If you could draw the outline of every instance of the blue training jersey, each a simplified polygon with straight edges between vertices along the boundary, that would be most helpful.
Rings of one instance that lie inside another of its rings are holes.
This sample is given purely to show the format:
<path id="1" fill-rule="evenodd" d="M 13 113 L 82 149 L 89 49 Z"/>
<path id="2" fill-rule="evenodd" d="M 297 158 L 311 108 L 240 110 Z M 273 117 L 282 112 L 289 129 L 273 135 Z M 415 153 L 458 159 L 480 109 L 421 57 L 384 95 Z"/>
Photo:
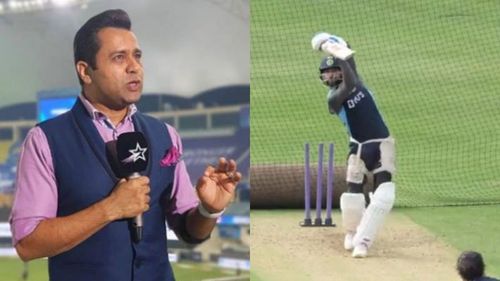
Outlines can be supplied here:
<path id="1" fill-rule="evenodd" d="M 350 136 L 352 136 L 356 141 L 363 142 L 372 139 L 385 138 L 389 136 L 389 131 L 377 107 L 372 94 L 365 86 L 356 86 L 343 103 L 338 115 L 345 126 Z M 331 89 L 328 95 L 329 97 L 334 94 L 335 89 Z"/>

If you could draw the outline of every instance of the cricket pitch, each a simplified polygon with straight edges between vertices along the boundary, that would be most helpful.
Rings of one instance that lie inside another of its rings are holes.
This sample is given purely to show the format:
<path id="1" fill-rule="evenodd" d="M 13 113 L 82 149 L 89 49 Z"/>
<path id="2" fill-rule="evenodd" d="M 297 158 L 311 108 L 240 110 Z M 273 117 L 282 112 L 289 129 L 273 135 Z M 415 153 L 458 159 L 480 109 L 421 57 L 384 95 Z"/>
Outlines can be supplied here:
<path id="1" fill-rule="evenodd" d="M 454 268 L 458 251 L 440 240 L 434 235 L 412 221 L 405 215 L 395 211 L 390 214 L 386 221 L 369 253 L 368 257 L 364 259 L 354 259 L 343 248 L 343 236 L 339 212 L 334 212 L 334 221 L 338 226 L 334 228 L 304 228 L 299 226 L 299 222 L 303 219 L 303 211 L 297 210 L 274 210 L 270 211 L 252 211 L 251 216 L 251 241 L 252 280 L 258 281 L 269 280 L 294 280 L 323 281 L 327 280 L 356 281 L 403 281 L 426 280 L 430 281 L 455 280 L 459 278 Z"/>

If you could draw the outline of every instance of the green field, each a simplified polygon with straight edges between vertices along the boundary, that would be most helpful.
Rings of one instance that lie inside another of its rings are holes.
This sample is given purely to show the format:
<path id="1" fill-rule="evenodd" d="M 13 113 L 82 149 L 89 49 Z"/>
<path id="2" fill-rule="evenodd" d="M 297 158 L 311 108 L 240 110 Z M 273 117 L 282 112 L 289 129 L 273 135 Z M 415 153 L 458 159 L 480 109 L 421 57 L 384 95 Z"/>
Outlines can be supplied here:
<path id="1" fill-rule="evenodd" d="M 275 1 L 254 0 L 251 4 L 251 164 L 288 164 L 302 162 L 304 142 L 309 142 L 314 146 L 320 142 L 336 142 L 336 164 L 343 165 L 347 149 L 347 139 L 345 130 L 338 119 L 328 113 L 326 102 L 326 89 L 318 79 L 318 67 L 321 55 L 311 50 L 310 41 L 315 32 L 326 31 L 342 36 L 352 45 L 359 71 L 365 83 L 374 93 L 381 111 L 397 144 L 397 162 L 398 206 L 432 206 L 486 203 L 500 203 L 500 155 L 498 151 L 500 144 L 500 97 L 498 93 L 500 82 L 498 26 L 500 2 L 495 0 L 475 1 L 456 0 L 430 1 L 354 1 L 350 0 L 332 1 L 313 0 Z"/>
<path id="2" fill-rule="evenodd" d="M 487 273 L 496 276 L 500 276 L 500 249 L 498 245 L 500 229 L 500 225 L 494 221 L 500 210 L 500 206 L 494 205 L 492 206 L 444 207 L 426 208 L 406 208 L 398 209 L 398 211 L 408 215 L 412 220 L 428 229 L 434 233 L 439 237 L 460 251 L 473 250 L 480 252 L 485 260 L 487 267 Z"/>
<path id="3" fill-rule="evenodd" d="M 235 276 L 237 272 L 229 270 L 222 270 L 209 264 L 176 263 L 172 265 L 177 280 L 182 281 L 200 281 L 206 279 L 220 277 Z M 0 280 L 5 281 L 15 281 L 22 280 L 21 277 L 24 270 L 24 264 L 18 258 L 0 258 Z M 47 260 L 36 260 L 28 263 L 28 281 L 48 281 Z"/>

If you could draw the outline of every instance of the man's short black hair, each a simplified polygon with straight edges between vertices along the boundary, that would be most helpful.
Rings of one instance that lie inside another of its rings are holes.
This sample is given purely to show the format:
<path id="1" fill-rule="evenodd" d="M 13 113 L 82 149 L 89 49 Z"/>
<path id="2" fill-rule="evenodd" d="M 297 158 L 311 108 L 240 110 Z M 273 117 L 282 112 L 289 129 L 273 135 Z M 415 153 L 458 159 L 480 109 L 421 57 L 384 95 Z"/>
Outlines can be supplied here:
<path id="1" fill-rule="evenodd" d="M 482 277 L 484 274 L 485 265 L 482 257 L 480 253 L 472 251 L 464 251 L 459 257 L 457 261 L 457 269 L 459 274 L 463 280 L 473 280 L 477 278 Z"/>
<path id="2" fill-rule="evenodd" d="M 114 9 L 105 11 L 89 19 L 76 33 L 73 44 L 74 56 L 74 60 L 75 66 L 78 61 L 85 61 L 92 69 L 96 69 L 96 55 L 101 46 L 97 35 L 100 30 L 107 27 L 121 28 L 127 30 L 131 30 L 131 22 L 127 13 L 120 9 Z M 81 86 L 84 82 L 79 78 Z"/>

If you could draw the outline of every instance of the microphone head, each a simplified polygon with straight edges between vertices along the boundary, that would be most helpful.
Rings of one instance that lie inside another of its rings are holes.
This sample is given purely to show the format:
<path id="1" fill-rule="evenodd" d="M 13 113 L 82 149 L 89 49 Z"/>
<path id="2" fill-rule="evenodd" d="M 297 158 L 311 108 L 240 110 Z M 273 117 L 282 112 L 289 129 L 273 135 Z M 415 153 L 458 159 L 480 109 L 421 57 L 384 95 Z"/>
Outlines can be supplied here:
<path id="1" fill-rule="evenodd" d="M 130 132 L 128 133 L 124 133 L 118 136 L 117 142 L 116 144 L 118 161 L 120 166 L 123 173 L 129 175 L 138 172 L 144 171 L 147 166 L 149 154 L 149 150 L 147 142 L 143 134 L 139 132 Z"/>

